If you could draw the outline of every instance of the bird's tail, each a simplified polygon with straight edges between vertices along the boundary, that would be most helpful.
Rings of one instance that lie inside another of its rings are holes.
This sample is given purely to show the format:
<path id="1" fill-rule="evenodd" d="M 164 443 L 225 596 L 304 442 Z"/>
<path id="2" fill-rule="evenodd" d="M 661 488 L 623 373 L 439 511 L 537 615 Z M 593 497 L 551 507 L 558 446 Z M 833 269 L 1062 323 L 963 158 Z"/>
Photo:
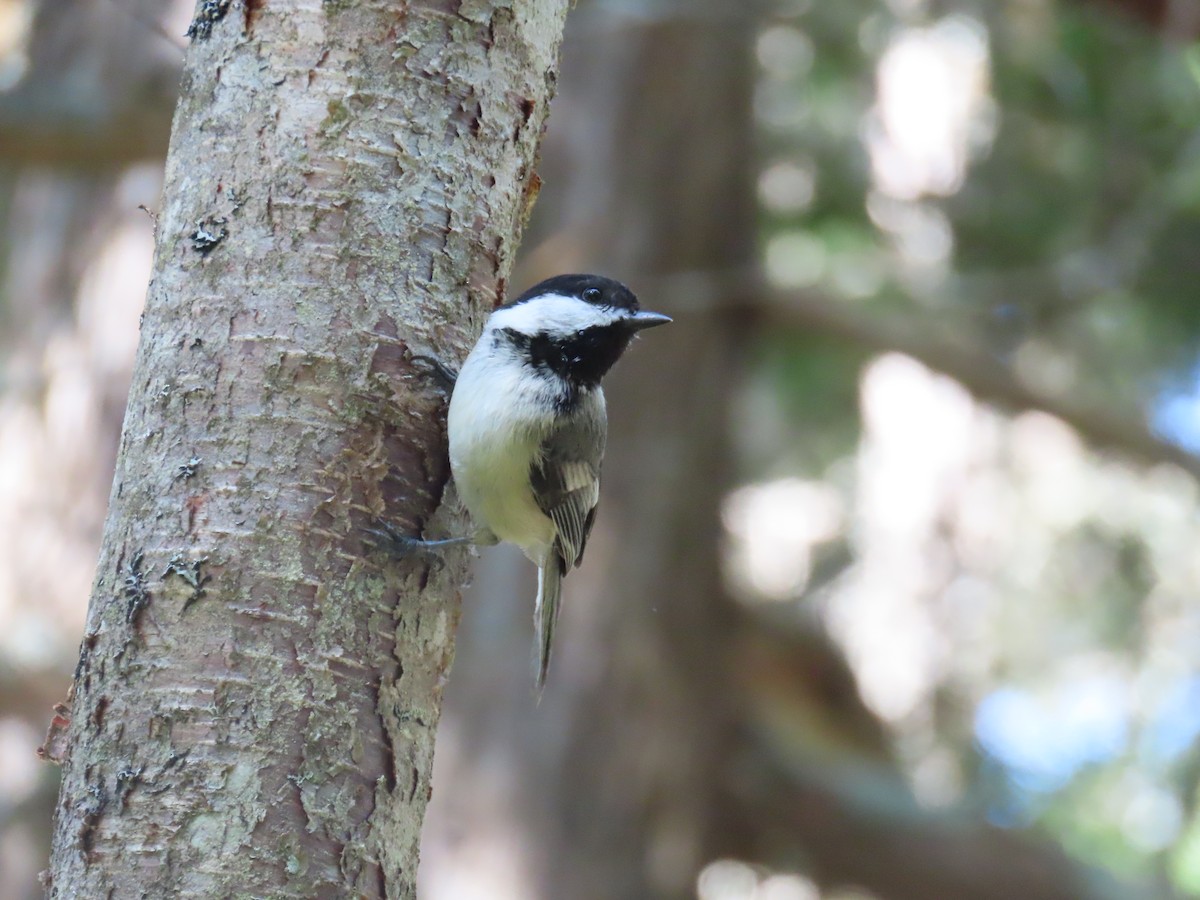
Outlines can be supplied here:
<path id="1" fill-rule="evenodd" d="M 534 665 L 535 690 L 539 699 L 544 686 L 550 661 L 552 646 L 560 604 L 562 573 L 561 561 L 553 554 L 544 566 L 539 566 L 538 591 L 535 609 L 535 622 L 536 642 L 533 661 Z"/>

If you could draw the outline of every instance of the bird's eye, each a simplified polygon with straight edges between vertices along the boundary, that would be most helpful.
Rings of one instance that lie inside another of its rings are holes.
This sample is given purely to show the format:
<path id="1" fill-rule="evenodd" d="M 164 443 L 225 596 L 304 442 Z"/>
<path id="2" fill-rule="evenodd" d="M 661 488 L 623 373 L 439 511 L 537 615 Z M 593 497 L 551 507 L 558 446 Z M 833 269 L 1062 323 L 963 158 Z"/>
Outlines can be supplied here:
<path id="1" fill-rule="evenodd" d="M 582 292 L 582 299 L 590 303 L 598 303 L 602 298 L 602 294 L 600 290 L 596 288 L 588 288 Z"/>

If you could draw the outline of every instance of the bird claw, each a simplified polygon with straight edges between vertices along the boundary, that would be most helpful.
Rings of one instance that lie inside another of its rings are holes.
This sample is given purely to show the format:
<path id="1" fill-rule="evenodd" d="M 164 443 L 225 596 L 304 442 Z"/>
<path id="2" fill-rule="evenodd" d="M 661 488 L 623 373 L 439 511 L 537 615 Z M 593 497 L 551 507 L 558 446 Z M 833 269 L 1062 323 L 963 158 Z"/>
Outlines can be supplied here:
<path id="1" fill-rule="evenodd" d="M 375 539 L 375 543 L 383 549 L 395 556 L 404 557 L 412 555 L 420 546 L 423 542 L 416 538 L 403 534 L 400 530 L 390 523 L 379 519 L 373 527 L 364 529 L 366 533 Z"/>
<path id="2" fill-rule="evenodd" d="M 433 380 L 443 392 L 450 393 L 455 386 L 458 374 L 456 370 L 452 369 L 435 356 L 422 354 L 416 354 L 411 357 L 411 362 L 426 370 L 425 374 Z"/>
<path id="3" fill-rule="evenodd" d="M 430 541 L 404 534 L 395 526 L 385 520 L 377 520 L 374 527 L 365 528 L 366 533 L 376 539 L 376 544 L 395 558 L 406 559 L 416 556 L 423 556 L 441 559 L 439 551 L 445 548 L 471 542 L 469 538 L 452 538 Z"/>

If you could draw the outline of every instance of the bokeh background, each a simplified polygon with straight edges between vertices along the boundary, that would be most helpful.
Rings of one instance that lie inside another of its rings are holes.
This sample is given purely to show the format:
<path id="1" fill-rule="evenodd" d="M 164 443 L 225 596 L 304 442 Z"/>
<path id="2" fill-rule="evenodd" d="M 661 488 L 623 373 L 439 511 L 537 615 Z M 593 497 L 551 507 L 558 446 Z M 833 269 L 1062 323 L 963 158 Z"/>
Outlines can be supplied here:
<path id="1" fill-rule="evenodd" d="M 514 280 L 522 285 L 566 269 L 618 276 L 677 323 L 640 340 L 612 377 L 610 445 L 600 517 L 585 567 L 571 578 L 551 682 L 539 707 L 528 690 L 532 571 L 503 547 L 483 554 L 464 604 L 458 655 L 449 681 L 423 853 L 423 899 L 699 898 L 709 900 L 1200 897 L 1200 329 L 1200 5 L 1190 0 L 728 0 L 580 0 L 571 17 L 541 170 L 544 185 Z M 74 669 L 149 270 L 161 170 L 191 4 L 150 0 L 0 0 L 0 897 L 39 897 L 57 774 L 33 753 Z"/>

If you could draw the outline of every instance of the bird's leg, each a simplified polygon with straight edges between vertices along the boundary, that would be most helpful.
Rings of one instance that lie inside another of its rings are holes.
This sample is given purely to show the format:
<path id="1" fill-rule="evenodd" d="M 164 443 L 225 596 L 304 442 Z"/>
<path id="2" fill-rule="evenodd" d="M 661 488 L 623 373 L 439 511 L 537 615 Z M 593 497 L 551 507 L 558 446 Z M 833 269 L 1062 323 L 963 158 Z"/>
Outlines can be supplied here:
<path id="1" fill-rule="evenodd" d="M 398 558 L 406 558 L 415 555 L 436 555 L 442 550 L 456 546 L 482 546 L 498 543 L 497 538 L 484 528 L 471 535 L 434 540 L 426 540 L 401 533 L 395 526 L 383 520 L 379 520 L 376 527 L 366 529 L 367 533 L 373 536 L 382 547 Z"/>
<path id="2" fill-rule="evenodd" d="M 435 356 L 422 354 L 412 355 L 411 360 L 414 364 L 419 363 L 426 369 L 426 374 L 433 379 L 440 389 L 445 393 L 450 393 L 453 389 L 457 379 L 458 372 L 448 366 Z"/>
<path id="3" fill-rule="evenodd" d="M 432 554 L 449 547 L 473 543 L 471 537 L 458 537 L 435 540 L 427 540 L 404 534 L 389 522 L 378 520 L 375 527 L 365 529 L 367 533 L 373 536 L 381 547 L 398 558 L 405 558 L 420 554 Z"/>

